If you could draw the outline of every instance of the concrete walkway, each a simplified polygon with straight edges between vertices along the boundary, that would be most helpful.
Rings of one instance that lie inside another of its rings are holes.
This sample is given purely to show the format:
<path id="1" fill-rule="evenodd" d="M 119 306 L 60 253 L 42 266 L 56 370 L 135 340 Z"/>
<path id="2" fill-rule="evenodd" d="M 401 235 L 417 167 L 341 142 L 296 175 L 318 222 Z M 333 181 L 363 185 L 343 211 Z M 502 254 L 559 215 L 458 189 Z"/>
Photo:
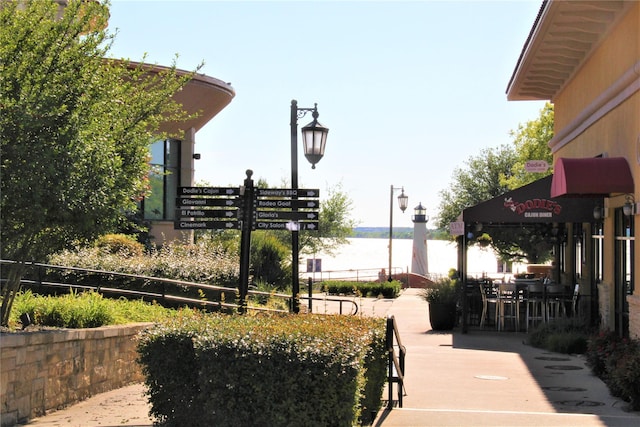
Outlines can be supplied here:
<path id="1" fill-rule="evenodd" d="M 397 300 L 356 299 L 363 314 L 381 316 L 394 315 L 400 331 L 402 343 L 407 349 L 405 394 L 403 398 L 403 407 L 380 411 L 373 425 L 381 426 L 640 426 L 640 412 L 624 412 L 625 403 L 611 396 L 603 383 L 591 374 L 582 357 L 551 353 L 525 345 L 526 334 L 522 333 L 470 330 L 468 334 L 454 333 L 438 333 L 430 330 L 426 302 L 419 298 L 417 289 L 407 289 Z M 152 426 L 154 421 L 148 416 L 149 406 L 144 395 L 144 385 L 138 384 L 101 394 L 63 410 L 57 411 L 32 421 L 28 426 Z M 382 398 L 387 399 L 388 394 L 386 389 Z M 398 397 L 394 385 L 394 399 Z"/>

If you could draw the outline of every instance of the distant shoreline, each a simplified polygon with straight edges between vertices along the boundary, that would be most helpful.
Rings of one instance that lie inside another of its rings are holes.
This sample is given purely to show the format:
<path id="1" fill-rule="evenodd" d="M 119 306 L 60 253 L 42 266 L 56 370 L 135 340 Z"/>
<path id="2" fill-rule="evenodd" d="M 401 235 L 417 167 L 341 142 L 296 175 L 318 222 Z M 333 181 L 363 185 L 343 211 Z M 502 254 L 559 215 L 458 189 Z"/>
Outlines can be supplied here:
<path id="1" fill-rule="evenodd" d="M 389 238 L 389 227 L 355 227 L 352 231 L 351 238 Z M 413 227 L 393 227 L 393 239 L 413 239 Z M 443 230 L 427 230 L 427 238 L 430 240 L 450 240 L 448 232 L 444 232 Z"/>

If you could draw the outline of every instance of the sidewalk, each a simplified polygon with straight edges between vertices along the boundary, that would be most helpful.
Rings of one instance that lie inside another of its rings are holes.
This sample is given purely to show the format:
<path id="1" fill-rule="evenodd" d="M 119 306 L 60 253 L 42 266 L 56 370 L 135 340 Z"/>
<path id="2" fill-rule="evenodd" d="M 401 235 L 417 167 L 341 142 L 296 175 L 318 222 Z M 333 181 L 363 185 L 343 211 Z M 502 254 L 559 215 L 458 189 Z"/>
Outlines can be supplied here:
<path id="1" fill-rule="evenodd" d="M 375 426 L 592 426 L 640 426 L 640 412 L 627 413 L 623 410 L 624 402 L 611 396 L 602 381 L 592 375 L 581 357 L 546 352 L 526 345 L 524 333 L 481 331 L 470 330 L 468 334 L 452 333 L 438 333 L 429 330 L 427 303 L 418 297 L 418 289 L 408 289 L 396 300 L 357 299 L 363 314 L 379 316 L 395 315 L 403 344 L 407 347 L 405 393 L 402 408 L 395 407 L 389 411 L 383 408 L 374 422 Z M 148 416 L 149 408 L 142 383 L 98 395 L 70 407 L 34 420 L 27 426 L 53 427 L 58 426 L 153 426 L 153 420 Z M 384 390 L 383 399 L 387 399 L 388 393 Z M 394 385 L 394 400 L 398 391 Z"/>

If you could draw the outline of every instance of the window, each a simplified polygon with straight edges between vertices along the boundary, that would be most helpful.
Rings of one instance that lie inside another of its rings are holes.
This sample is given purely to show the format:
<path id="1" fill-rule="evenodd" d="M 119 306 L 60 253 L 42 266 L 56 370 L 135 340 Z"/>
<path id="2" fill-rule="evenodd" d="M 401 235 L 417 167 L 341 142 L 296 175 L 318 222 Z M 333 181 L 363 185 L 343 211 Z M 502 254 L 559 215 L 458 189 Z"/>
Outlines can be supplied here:
<path id="1" fill-rule="evenodd" d="M 150 193 L 143 201 L 143 208 L 144 218 L 150 220 L 173 220 L 175 217 L 175 203 L 177 196 L 177 190 L 180 183 L 180 159 L 181 141 L 173 139 L 169 139 L 154 142 L 151 147 L 151 166 L 149 175 Z"/>
<path id="2" fill-rule="evenodd" d="M 604 239 L 603 224 L 602 222 L 598 222 L 593 225 L 592 229 L 593 249 L 594 277 L 597 283 L 602 282 L 603 276 L 603 243 Z"/>
<path id="3" fill-rule="evenodd" d="M 633 293 L 634 287 L 633 270 L 634 248 L 634 217 L 624 215 L 622 208 L 617 208 L 615 214 L 615 253 L 614 257 L 615 267 L 615 329 L 621 336 L 628 337 L 629 315 L 629 308 L 626 296 Z"/>

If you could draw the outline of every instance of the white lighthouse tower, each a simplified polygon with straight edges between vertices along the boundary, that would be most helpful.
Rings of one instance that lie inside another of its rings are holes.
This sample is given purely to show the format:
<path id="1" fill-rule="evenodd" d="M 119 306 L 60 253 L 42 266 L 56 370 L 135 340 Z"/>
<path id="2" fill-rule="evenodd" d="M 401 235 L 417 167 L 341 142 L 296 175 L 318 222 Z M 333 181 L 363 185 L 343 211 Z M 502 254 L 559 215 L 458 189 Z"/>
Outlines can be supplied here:
<path id="1" fill-rule="evenodd" d="M 414 208 L 414 214 L 411 219 L 414 223 L 412 261 L 411 272 L 425 276 L 428 274 L 427 241 L 427 233 L 426 224 L 429 219 L 426 214 L 426 210 L 420 202 L 419 205 Z"/>

